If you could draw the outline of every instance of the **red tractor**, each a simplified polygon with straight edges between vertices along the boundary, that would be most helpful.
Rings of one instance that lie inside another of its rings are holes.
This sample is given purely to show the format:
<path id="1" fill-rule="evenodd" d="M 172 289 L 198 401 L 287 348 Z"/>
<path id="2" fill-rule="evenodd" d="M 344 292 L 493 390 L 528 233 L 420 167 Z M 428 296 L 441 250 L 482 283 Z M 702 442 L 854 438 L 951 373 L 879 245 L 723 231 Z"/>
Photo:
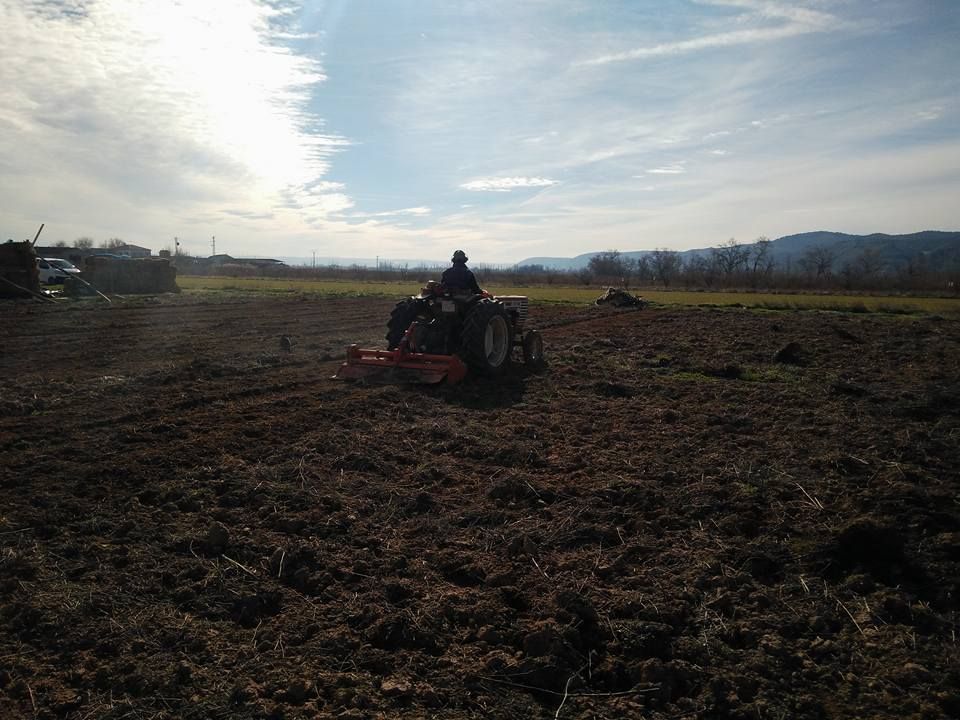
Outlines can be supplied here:
<path id="1" fill-rule="evenodd" d="M 397 303 L 387 324 L 387 350 L 360 349 L 356 344 L 347 348 L 347 359 L 335 377 L 351 379 L 367 378 L 391 381 L 435 383 L 445 380 L 451 384 L 459 382 L 470 372 L 493 377 L 500 375 L 510 366 L 514 347 L 520 347 L 525 365 L 537 370 L 545 364 L 542 338 L 536 330 L 523 331 L 528 313 L 528 298 L 524 296 L 494 296 L 484 290 L 479 294 L 452 293 L 435 281 L 429 281 L 418 295 Z"/>

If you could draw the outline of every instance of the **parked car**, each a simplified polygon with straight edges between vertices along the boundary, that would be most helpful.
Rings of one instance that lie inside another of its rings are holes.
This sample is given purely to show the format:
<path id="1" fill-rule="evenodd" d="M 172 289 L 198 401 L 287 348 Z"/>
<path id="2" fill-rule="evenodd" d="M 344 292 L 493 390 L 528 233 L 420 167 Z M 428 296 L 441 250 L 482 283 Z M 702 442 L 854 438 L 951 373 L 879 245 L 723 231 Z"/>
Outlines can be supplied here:
<path id="1" fill-rule="evenodd" d="M 37 257 L 36 262 L 38 270 L 40 284 L 62 284 L 65 277 L 80 274 L 81 270 L 65 259 L 57 258 L 41 258 Z"/>

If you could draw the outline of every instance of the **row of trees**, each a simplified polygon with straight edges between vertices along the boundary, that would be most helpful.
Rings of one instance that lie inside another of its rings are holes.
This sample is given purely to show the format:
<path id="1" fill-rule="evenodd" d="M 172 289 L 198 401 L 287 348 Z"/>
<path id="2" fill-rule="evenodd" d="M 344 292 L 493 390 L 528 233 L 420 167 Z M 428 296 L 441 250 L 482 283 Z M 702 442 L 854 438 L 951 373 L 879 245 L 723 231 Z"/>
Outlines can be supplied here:
<path id="1" fill-rule="evenodd" d="M 690 255 L 685 261 L 679 252 L 667 249 L 659 249 L 637 259 L 625 257 L 615 250 L 606 251 L 591 258 L 587 268 L 591 276 L 628 286 L 632 280 L 638 284 L 658 284 L 669 287 L 679 280 L 686 284 L 712 289 L 719 285 L 728 286 L 748 286 L 754 288 L 769 285 L 776 267 L 772 252 L 772 241 L 765 237 L 761 237 L 751 245 L 743 245 L 732 239 L 710 250 L 708 254 Z"/>
<path id="2" fill-rule="evenodd" d="M 778 289 L 786 288 L 813 289 L 935 291 L 957 291 L 960 278 L 960 264 L 949 267 L 934 267 L 924 255 L 916 255 L 890 267 L 876 248 L 866 247 L 853 258 L 838 262 L 837 254 L 831 247 L 819 245 L 808 248 L 794 261 L 777 264 L 772 251 L 772 241 L 763 236 L 751 244 L 742 244 L 732 239 L 706 252 L 685 256 L 674 250 L 658 249 L 637 259 L 624 256 L 614 249 L 592 256 L 586 269 L 578 273 L 584 283 L 599 282 L 627 287 L 631 285 L 717 289 L 723 288 Z"/>
<path id="3" fill-rule="evenodd" d="M 63 248 L 71 247 L 84 250 L 95 248 L 95 241 L 89 237 L 80 237 L 71 244 L 61 239 L 54 244 L 54 247 Z M 119 238 L 111 238 L 101 242 L 96 247 L 104 249 L 114 249 L 126 246 L 126 241 Z"/>
<path id="4" fill-rule="evenodd" d="M 830 248 L 812 247 L 788 264 L 775 263 L 768 241 L 741 246 L 730 241 L 705 253 L 685 256 L 671 249 L 658 249 L 637 259 L 626 256 L 614 249 L 594 255 L 586 268 L 566 271 L 535 265 L 502 267 L 473 264 L 481 284 L 512 286 L 540 284 L 718 290 L 725 289 L 912 292 L 942 294 L 960 292 L 960 265 L 950 268 L 934 267 L 920 256 L 890 268 L 874 250 L 866 249 L 852 260 L 838 263 Z M 248 264 L 217 265 L 198 259 L 181 256 L 176 260 L 181 274 L 211 274 L 231 276 L 257 276 L 267 272 L 272 276 L 368 281 L 383 280 L 418 282 L 439 278 L 446 266 L 438 265 L 409 266 L 381 262 L 379 267 L 326 265 L 317 267 L 293 266 L 272 267 L 267 270 Z"/>
<path id="5" fill-rule="evenodd" d="M 693 254 L 662 248 L 636 258 L 627 256 L 616 250 L 608 250 L 592 256 L 586 268 L 565 271 L 537 265 L 503 266 L 473 265 L 482 282 L 501 284 L 580 284 L 585 286 L 656 287 L 716 290 L 721 289 L 745 289 L 864 290 L 948 293 L 960 294 L 960 264 L 934 264 L 925 255 L 917 255 L 890 265 L 876 248 L 865 247 L 852 257 L 839 258 L 835 249 L 826 245 L 810 246 L 797 257 L 785 262 L 776 262 L 771 239 L 760 237 L 754 243 L 744 244 L 732 239 L 706 251 Z M 381 261 L 378 268 L 360 266 L 281 267 L 269 269 L 271 274 L 292 277 L 319 277 L 331 279 L 420 281 L 438 277 L 445 266 L 410 266 Z M 187 274 L 259 275 L 264 270 L 247 264 L 211 265 L 200 258 L 179 257 L 180 273 Z M 114 249 L 125 244 L 121 238 L 110 238 L 97 246 L 106 249 Z M 88 249 L 95 247 L 93 239 L 85 237 L 73 242 L 74 247 Z"/>

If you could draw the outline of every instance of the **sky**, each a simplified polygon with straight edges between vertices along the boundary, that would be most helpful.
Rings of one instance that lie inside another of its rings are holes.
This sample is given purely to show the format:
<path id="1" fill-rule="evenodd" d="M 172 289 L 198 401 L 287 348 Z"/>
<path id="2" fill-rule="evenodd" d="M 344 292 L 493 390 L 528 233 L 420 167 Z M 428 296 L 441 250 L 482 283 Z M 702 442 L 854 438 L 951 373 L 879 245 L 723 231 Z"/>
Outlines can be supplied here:
<path id="1" fill-rule="evenodd" d="M 686 249 L 816 230 L 862 233 L 960 229 L 960 6 L 955 0 L 606 0 L 188 0 L 0 0 L 0 238 L 26 239 L 44 222 L 43 241 L 119 238 L 157 250 L 174 245 L 193 254 L 227 253 L 237 256 L 363 257 L 445 259 L 459 247 L 480 263 L 513 263 L 532 256 L 568 256 L 598 250 Z"/>

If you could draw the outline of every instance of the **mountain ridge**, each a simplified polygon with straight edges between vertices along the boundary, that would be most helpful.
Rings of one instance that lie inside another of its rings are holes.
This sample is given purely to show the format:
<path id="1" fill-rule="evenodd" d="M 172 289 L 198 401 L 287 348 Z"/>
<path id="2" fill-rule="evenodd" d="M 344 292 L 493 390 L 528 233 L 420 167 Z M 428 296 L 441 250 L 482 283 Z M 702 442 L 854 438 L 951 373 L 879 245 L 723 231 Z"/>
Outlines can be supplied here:
<path id="1" fill-rule="evenodd" d="M 899 264 L 919 255 L 937 262 L 960 262 L 960 231 L 927 230 L 906 234 L 873 233 L 866 235 L 857 235 L 833 231 L 819 230 L 783 236 L 771 241 L 770 252 L 774 261 L 781 266 L 789 266 L 800 259 L 804 253 L 815 247 L 825 247 L 833 253 L 835 266 L 841 266 L 868 249 L 876 251 L 884 263 Z M 607 251 L 594 251 L 570 257 L 529 257 L 517 263 L 519 267 L 540 265 L 546 269 L 563 270 L 579 270 L 587 267 L 591 258 Z M 707 247 L 677 251 L 684 260 L 700 255 L 709 256 L 714 248 Z M 650 254 L 655 250 L 620 251 L 621 258 L 638 259 Z M 749 247 L 754 243 L 741 243 Z"/>

